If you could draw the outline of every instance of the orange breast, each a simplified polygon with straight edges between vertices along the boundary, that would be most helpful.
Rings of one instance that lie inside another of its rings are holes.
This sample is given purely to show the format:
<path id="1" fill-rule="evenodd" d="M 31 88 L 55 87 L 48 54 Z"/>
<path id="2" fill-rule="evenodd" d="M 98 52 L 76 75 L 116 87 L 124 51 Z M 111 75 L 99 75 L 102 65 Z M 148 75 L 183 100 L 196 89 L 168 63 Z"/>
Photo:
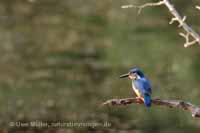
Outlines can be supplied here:
<path id="1" fill-rule="evenodd" d="M 142 95 L 141 94 L 138 89 L 137 90 L 133 83 L 132 82 L 132 87 L 134 92 L 136 93 L 137 97 L 141 97 L 143 99 Z"/>

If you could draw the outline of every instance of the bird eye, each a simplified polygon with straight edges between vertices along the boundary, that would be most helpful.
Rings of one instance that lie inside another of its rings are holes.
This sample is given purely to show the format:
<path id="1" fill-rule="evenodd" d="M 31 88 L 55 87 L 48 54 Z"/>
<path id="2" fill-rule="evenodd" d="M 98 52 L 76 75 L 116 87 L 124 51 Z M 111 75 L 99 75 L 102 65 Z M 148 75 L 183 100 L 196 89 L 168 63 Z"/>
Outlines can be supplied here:
<path id="1" fill-rule="evenodd" d="M 134 73 L 131 73 L 131 76 L 136 76 L 138 74 Z"/>

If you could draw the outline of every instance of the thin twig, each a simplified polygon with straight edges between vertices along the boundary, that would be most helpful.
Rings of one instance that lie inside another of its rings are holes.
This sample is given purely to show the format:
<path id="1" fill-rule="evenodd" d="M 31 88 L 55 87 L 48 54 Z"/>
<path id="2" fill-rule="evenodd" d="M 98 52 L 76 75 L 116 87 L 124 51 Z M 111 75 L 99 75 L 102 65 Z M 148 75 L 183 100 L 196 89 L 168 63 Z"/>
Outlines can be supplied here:
<path id="1" fill-rule="evenodd" d="M 180 100 L 164 100 L 156 98 L 157 99 L 153 99 L 151 100 L 152 102 L 152 106 L 157 105 L 162 106 L 166 106 L 172 108 L 177 108 L 182 109 L 188 111 L 192 114 L 192 117 L 196 117 L 200 118 L 200 108 L 194 105 L 189 102 L 184 101 Z M 105 105 L 103 106 L 107 105 L 126 105 L 134 103 L 139 104 L 141 104 L 140 100 L 137 99 L 139 98 L 126 98 L 122 99 L 112 99 L 108 100 L 101 105 Z"/>
<path id="2" fill-rule="evenodd" d="M 152 3 L 147 3 L 143 5 L 139 6 L 131 5 L 124 5 L 120 7 L 123 8 L 130 8 L 135 7 L 133 8 L 138 8 L 138 14 L 140 14 L 143 8 L 148 7 L 155 6 L 159 6 L 164 4 L 164 2 L 162 1 L 158 1 L 160 2 Z"/>

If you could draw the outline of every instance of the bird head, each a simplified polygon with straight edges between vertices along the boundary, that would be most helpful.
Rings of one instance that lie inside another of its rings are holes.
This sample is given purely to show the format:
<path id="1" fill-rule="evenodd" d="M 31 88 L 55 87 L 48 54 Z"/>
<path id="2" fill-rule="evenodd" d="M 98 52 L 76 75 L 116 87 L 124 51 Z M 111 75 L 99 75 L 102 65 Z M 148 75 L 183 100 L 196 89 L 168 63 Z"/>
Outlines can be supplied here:
<path id="1" fill-rule="evenodd" d="M 138 68 L 134 68 L 132 69 L 127 73 L 120 76 L 120 78 L 123 78 L 128 77 L 133 80 L 144 77 L 144 75 L 142 71 Z"/>

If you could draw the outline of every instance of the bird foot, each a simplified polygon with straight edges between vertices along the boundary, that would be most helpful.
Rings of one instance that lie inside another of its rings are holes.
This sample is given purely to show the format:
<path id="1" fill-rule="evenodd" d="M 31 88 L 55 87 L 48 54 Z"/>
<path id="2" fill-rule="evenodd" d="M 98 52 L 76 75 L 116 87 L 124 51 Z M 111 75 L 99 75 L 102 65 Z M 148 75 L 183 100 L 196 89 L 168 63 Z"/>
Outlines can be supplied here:
<path id="1" fill-rule="evenodd" d="M 137 104 L 143 104 L 143 101 L 141 97 L 136 97 L 136 100 Z"/>

